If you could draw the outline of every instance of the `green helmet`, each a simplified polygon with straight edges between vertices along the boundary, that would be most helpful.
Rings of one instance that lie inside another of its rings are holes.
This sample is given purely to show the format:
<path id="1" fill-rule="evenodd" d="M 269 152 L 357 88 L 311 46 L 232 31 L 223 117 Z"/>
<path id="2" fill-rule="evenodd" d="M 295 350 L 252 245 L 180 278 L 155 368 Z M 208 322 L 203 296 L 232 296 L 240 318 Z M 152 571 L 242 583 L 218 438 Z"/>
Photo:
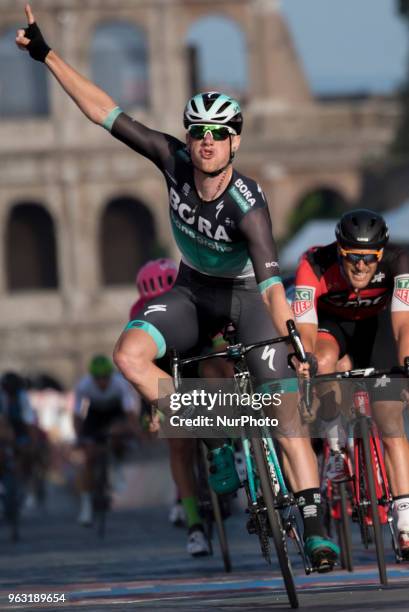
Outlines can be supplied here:
<path id="1" fill-rule="evenodd" d="M 102 354 L 100 355 L 95 355 L 90 361 L 88 370 L 91 375 L 97 378 L 100 377 L 107 377 L 111 375 L 114 369 L 113 364 L 109 358 Z"/>

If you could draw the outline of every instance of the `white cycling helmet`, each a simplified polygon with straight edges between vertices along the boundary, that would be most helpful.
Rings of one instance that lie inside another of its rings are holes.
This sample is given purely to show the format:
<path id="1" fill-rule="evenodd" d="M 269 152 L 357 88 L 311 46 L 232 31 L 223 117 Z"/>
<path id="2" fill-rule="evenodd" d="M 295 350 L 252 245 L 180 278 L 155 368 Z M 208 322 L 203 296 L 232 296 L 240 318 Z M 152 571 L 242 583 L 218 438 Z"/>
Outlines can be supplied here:
<path id="1" fill-rule="evenodd" d="M 239 103 L 234 99 L 227 95 L 217 92 L 205 92 L 194 95 L 187 103 L 184 112 L 184 126 L 187 130 L 191 124 L 212 124 L 225 125 L 233 129 L 236 134 L 241 135 L 243 120 Z"/>

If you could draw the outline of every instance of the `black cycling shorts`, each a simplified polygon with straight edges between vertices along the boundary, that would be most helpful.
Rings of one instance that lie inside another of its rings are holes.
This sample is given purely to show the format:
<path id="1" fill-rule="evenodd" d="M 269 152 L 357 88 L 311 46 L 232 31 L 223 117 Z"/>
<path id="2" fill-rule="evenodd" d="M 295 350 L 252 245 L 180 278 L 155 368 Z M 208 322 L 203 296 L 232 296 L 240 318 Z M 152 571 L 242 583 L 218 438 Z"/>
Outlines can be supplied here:
<path id="1" fill-rule="evenodd" d="M 331 316 L 325 313 L 319 313 L 318 331 L 330 334 L 337 341 L 339 348 L 339 358 L 348 355 L 352 358 L 354 368 L 364 368 L 373 367 L 380 370 L 386 370 L 398 365 L 398 357 L 392 327 L 390 309 L 386 309 L 375 316 L 360 320 L 342 320 Z M 399 401 L 400 393 L 405 383 L 391 376 L 391 381 L 373 381 L 367 385 L 372 388 L 372 401 Z"/>
<path id="2" fill-rule="evenodd" d="M 116 408 L 111 407 L 108 410 L 94 409 L 90 405 L 86 418 L 84 419 L 82 431 L 82 436 L 86 438 L 96 439 L 100 436 L 108 432 L 112 424 L 119 421 L 123 421 L 126 417 L 126 413 L 119 404 Z"/>
<path id="3" fill-rule="evenodd" d="M 270 315 L 263 301 L 255 279 L 235 279 L 217 278 L 200 274 L 182 263 L 175 285 L 172 290 L 149 302 L 128 325 L 127 329 L 140 327 L 150 334 L 158 346 L 158 358 L 163 357 L 169 349 L 174 348 L 182 355 L 191 354 L 194 348 L 208 343 L 208 338 L 219 332 L 228 322 L 233 322 L 236 328 L 237 341 L 247 344 L 273 338 L 278 335 L 272 323 Z M 247 357 L 249 369 L 256 381 L 289 378 L 294 379 L 294 374 L 287 364 L 288 349 L 285 343 L 253 350 Z M 289 391 L 297 391 L 296 382 L 291 382 L 285 388 Z"/>

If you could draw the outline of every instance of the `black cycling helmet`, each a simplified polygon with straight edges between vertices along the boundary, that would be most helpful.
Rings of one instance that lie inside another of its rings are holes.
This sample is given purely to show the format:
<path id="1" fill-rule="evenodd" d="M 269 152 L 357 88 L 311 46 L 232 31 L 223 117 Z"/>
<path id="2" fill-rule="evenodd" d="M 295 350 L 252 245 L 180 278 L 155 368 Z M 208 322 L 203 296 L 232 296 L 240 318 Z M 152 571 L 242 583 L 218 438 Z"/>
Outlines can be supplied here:
<path id="1" fill-rule="evenodd" d="M 3 374 L 1 378 L 1 387 L 4 392 L 11 394 L 15 394 L 20 390 L 24 388 L 24 382 L 21 376 L 14 372 L 10 371 Z"/>
<path id="2" fill-rule="evenodd" d="M 212 124 L 225 125 L 232 129 L 236 135 L 240 135 L 242 130 L 243 120 L 240 105 L 236 100 L 227 95 L 217 92 L 203 92 L 195 95 L 188 101 L 184 110 L 183 120 L 185 129 L 188 129 L 191 124 Z"/>
<path id="3" fill-rule="evenodd" d="M 335 233 L 338 244 L 344 248 L 376 250 L 383 249 L 389 238 L 389 231 L 386 223 L 382 216 L 375 212 L 367 209 L 357 209 L 344 213 L 336 227 Z"/>

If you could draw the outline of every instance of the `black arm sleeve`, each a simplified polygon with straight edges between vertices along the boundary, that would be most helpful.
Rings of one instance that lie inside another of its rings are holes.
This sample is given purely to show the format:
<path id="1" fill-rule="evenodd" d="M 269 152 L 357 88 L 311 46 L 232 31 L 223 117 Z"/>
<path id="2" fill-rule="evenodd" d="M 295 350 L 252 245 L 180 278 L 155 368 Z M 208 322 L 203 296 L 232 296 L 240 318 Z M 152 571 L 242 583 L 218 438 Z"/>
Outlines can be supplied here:
<path id="1" fill-rule="evenodd" d="M 260 283 L 273 277 L 281 275 L 278 262 L 278 251 L 272 233 L 271 222 L 269 212 L 267 207 L 253 209 L 243 217 L 238 227 L 247 241 L 249 253 L 254 269 L 257 283 Z"/>
<path id="2" fill-rule="evenodd" d="M 159 169 L 163 170 L 168 160 L 173 157 L 176 151 L 184 147 L 183 143 L 177 139 L 171 136 L 151 129 L 136 121 L 126 114 L 121 112 L 114 122 L 110 133 L 116 138 L 140 154 L 152 161 Z"/>

